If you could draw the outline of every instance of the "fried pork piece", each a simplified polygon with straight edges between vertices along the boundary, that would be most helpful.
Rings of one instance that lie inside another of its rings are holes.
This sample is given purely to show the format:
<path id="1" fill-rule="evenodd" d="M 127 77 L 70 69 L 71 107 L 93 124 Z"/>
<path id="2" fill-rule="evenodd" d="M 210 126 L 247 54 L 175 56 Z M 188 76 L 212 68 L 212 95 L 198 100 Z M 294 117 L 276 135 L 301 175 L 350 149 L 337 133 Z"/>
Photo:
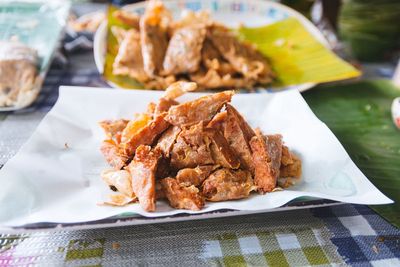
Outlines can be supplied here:
<path id="1" fill-rule="evenodd" d="M 205 130 L 202 122 L 197 124 L 186 129 L 182 129 L 181 133 L 178 136 L 176 142 L 173 147 L 171 153 L 171 167 L 176 170 L 184 168 L 193 168 L 199 165 L 210 165 L 214 163 L 210 149 L 210 145 L 211 141 Z"/>
<path id="2" fill-rule="evenodd" d="M 230 101 L 233 95 L 233 91 L 223 91 L 225 92 L 218 93 L 211 95 L 204 96 L 192 101 L 186 102 L 180 105 L 172 106 L 169 110 L 166 120 L 173 125 L 180 126 L 186 126 L 193 125 L 202 121 L 207 122 L 211 120 L 214 116 L 226 103 Z"/>
<path id="3" fill-rule="evenodd" d="M 168 112 L 170 108 L 171 107 L 180 103 L 172 99 L 160 98 L 157 104 L 156 105 L 154 112 L 155 117 L 156 116 L 164 112 Z"/>
<path id="4" fill-rule="evenodd" d="M 199 192 L 199 189 L 192 185 L 187 187 L 179 184 L 177 180 L 169 177 L 161 180 L 161 183 L 165 194 L 170 204 L 174 208 L 179 209 L 196 210 L 200 210 L 204 207 L 205 203 L 204 199 Z"/>
<path id="5" fill-rule="evenodd" d="M 141 145 L 136 149 L 135 157 L 129 165 L 128 168 L 131 174 L 132 178 L 132 187 L 134 192 L 138 198 L 140 204 L 142 208 L 146 211 L 155 211 L 156 192 L 155 187 L 155 175 L 157 168 L 158 162 L 161 156 L 161 152 L 157 150 L 152 150 L 151 146 Z"/>
<path id="6" fill-rule="evenodd" d="M 112 13 L 113 16 L 125 24 L 130 25 L 128 26 L 135 28 L 133 29 L 139 30 L 139 26 L 140 16 L 139 16 L 136 14 L 122 10 L 118 10 Z"/>
<path id="7" fill-rule="evenodd" d="M 277 181 L 277 177 L 278 179 L 282 152 L 282 139 L 281 135 L 275 135 L 267 136 L 267 138 L 264 138 L 260 131 L 257 131 L 255 136 L 250 140 L 250 145 L 252 152 L 253 160 L 255 168 L 254 182 L 257 187 L 259 192 L 263 193 L 270 192 L 276 187 Z"/>
<path id="8" fill-rule="evenodd" d="M 210 39 L 206 37 L 203 44 L 202 53 L 202 63 L 207 69 L 211 69 L 216 71 L 221 77 L 227 74 L 231 75 L 232 76 L 236 74 L 237 72 L 229 62 L 224 59 L 218 50 L 212 43 Z"/>
<path id="9" fill-rule="evenodd" d="M 182 184 L 186 186 L 190 186 L 192 185 L 196 186 L 196 187 L 201 185 L 202 183 L 210 174 L 218 166 L 208 165 L 206 166 L 198 166 L 195 168 L 187 168 L 179 170 L 176 176 L 176 180 L 177 180 L 179 184 Z"/>
<path id="10" fill-rule="evenodd" d="M 301 160 L 294 153 L 290 152 L 288 148 L 284 145 L 282 148 L 282 156 L 280 170 L 280 177 L 285 177 L 285 178 L 289 177 L 300 178 L 302 170 L 301 165 Z"/>
<path id="11" fill-rule="evenodd" d="M 223 135 L 219 132 L 215 130 L 211 129 L 207 129 L 207 133 L 210 137 L 211 141 L 210 147 L 212 156 L 214 160 L 215 164 L 228 168 L 235 169 L 239 168 L 240 163 L 235 154 L 230 147 L 227 141 Z"/>
<path id="12" fill-rule="evenodd" d="M 108 195 L 109 200 L 105 201 L 102 203 L 99 204 L 102 205 L 116 206 L 120 207 L 125 206 L 132 203 L 137 202 L 137 198 L 136 197 L 132 198 L 125 196 L 127 195 L 121 194 L 112 194 Z"/>
<path id="13" fill-rule="evenodd" d="M 104 182 L 114 191 L 116 191 L 114 189 L 127 197 L 132 199 L 136 197 L 133 191 L 131 181 L 131 176 L 129 172 L 125 170 L 118 170 L 118 171 L 111 169 L 107 169 L 109 170 L 104 170 L 101 174 L 101 176 Z"/>
<path id="14" fill-rule="evenodd" d="M 127 75 L 135 79 L 140 82 L 146 82 L 149 78 L 149 77 L 144 70 L 143 60 L 141 48 L 140 43 L 140 36 L 138 31 L 134 29 L 130 29 L 125 33 L 123 37 L 116 37 L 119 38 L 123 38 L 120 44 L 118 52 L 113 64 L 113 75 Z"/>
<path id="15" fill-rule="evenodd" d="M 249 171 L 241 170 L 233 170 L 224 168 L 216 171 L 209 176 L 203 183 L 203 187 L 202 192 L 206 199 L 210 201 L 223 201 L 228 200 L 245 198 L 249 196 L 250 192 L 254 190 L 253 180 Z"/>
<path id="16" fill-rule="evenodd" d="M 157 90 L 163 90 L 167 87 L 176 82 L 176 77 L 173 75 L 169 75 L 164 77 L 158 76 L 153 76 L 152 79 L 149 80 L 145 82 L 143 82 L 144 88 L 147 88 Z"/>
<path id="17" fill-rule="evenodd" d="M 156 147 L 161 150 L 164 156 L 164 157 L 168 158 L 170 157 L 170 153 L 177 138 L 177 137 L 181 131 L 181 129 L 177 126 L 172 126 L 162 134 L 157 143 Z"/>
<path id="18" fill-rule="evenodd" d="M 100 127 L 103 129 L 107 137 L 107 138 L 111 139 L 117 143 L 118 145 L 121 141 L 121 136 L 122 132 L 128 124 L 129 120 L 121 119 L 117 119 L 119 120 L 106 120 L 99 122 Z"/>
<path id="19" fill-rule="evenodd" d="M 176 82 L 167 87 L 162 98 L 173 100 L 183 95 L 188 92 L 195 91 L 197 88 L 197 84 L 193 82 L 187 82 L 180 81 Z"/>
<path id="20" fill-rule="evenodd" d="M 165 54 L 168 44 L 167 24 L 170 19 L 170 15 L 163 5 L 161 1 L 150 1 L 146 8 L 145 14 L 140 18 L 140 35 L 142 56 L 143 56 L 144 69 L 148 76 L 153 77 L 161 72 Z"/>
<path id="21" fill-rule="evenodd" d="M 128 123 L 121 133 L 121 142 L 126 142 L 130 140 L 132 138 L 143 128 L 152 121 L 152 117 L 146 113 L 136 114 L 136 118 L 128 122 Z"/>
<path id="22" fill-rule="evenodd" d="M 240 114 L 233 106 L 227 104 L 226 109 L 227 114 L 226 119 L 224 125 L 224 135 L 235 154 L 237 154 L 243 167 L 250 170 L 254 175 L 254 165 L 252 155 L 249 144 L 249 142 L 255 134 L 252 129 Z"/>
<path id="23" fill-rule="evenodd" d="M 174 32 L 169 42 L 164 61 L 163 63 L 164 73 L 168 75 L 173 74 L 185 73 L 189 73 L 197 71 L 199 67 L 201 59 L 201 50 L 204 39 L 206 35 L 206 29 L 205 25 L 191 25 L 179 29 Z"/>
<path id="24" fill-rule="evenodd" d="M 120 148 L 113 140 L 106 140 L 104 141 L 103 141 L 100 149 L 106 160 L 114 169 L 119 170 L 123 168 L 129 160 L 129 158 Z"/>
<path id="25" fill-rule="evenodd" d="M 227 111 L 222 111 L 218 113 L 213 117 L 213 119 L 207 124 L 207 128 L 211 128 L 216 130 L 219 131 L 224 132 L 225 124 L 227 117 Z"/>
<path id="26" fill-rule="evenodd" d="M 132 157 L 136 149 L 141 145 L 149 145 L 153 144 L 158 137 L 168 128 L 170 124 L 165 120 L 166 112 L 156 117 L 145 126 L 138 131 L 128 140 L 120 145 L 123 151 L 128 157 Z"/>
<path id="27" fill-rule="evenodd" d="M 220 25 L 211 26 L 208 36 L 213 44 L 227 61 L 239 72 L 243 74 L 246 78 L 260 80 L 264 83 L 271 82 L 272 71 L 266 59 L 255 49 L 250 45 L 240 42 L 236 36 L 228 29 Z"/>
<path id="28" fill-rule="evenodd" d="M 239 77 L 239 79 L 229 74 L 221 76 L 216 69 L 211 69 L 205 70 L 201 69 L 196 72 L 189 75 L 190 79 L 198 84 L 200 89 L 204 89 L 227 88 L 252 88 L 255 83 L 256 85 L 256 80 L 252 80 Z"/>

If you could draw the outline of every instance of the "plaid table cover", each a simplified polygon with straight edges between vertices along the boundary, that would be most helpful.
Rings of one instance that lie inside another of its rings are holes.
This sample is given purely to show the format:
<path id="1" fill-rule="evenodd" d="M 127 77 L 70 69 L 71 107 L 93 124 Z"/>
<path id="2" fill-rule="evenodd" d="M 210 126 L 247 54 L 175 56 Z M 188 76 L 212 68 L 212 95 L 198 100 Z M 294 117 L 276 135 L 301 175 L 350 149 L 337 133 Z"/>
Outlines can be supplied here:
<path id="1" fill-rule="evenodd" d="M 400 231 L 388 223 L 366 206 L 347 205 L 274 213 L 270 213 L 218 219 L 93 230 L 38 232 L 14 235 L 0 234 L 0 266 L 124 266 L 129 265 L 150 266 L 265 266 L 347 266 L 400 266 Z M 58 96 L 58 85 L 107 86 L 98 74 L 90 58 L 86 55 L 84 64 L 72 64 L 66 69 L 51 69 L 45 82 L 42 92 L 34 105 L 24 110 L 0 114 L 0 167 L 13 156 L 30 135 L 45 114 L 54 104 Z"/>

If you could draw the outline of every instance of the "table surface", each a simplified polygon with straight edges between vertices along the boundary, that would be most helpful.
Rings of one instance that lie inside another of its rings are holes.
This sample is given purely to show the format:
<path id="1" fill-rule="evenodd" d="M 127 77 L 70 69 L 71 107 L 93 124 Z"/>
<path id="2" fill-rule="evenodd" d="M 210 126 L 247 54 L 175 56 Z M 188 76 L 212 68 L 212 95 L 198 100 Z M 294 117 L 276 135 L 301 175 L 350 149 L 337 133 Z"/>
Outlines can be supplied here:
<path id="1" fill-rule="evenodd" d="M 184 222 L 89 230 L 44 232 L 13 234 L 0 234 L 0 266 L 31 265 L 59 266 L 106 265 L 118 266 L 127 265 L 168 265 L 187 266 L 209 265 L 236 266 L 249 265 L 253 266 L 270 265 L 276 266 L 345 265 L 400 266 L 400 230 L 390 224 L 366 206 L 345 204 L 337 206 L 243 216 L 237 217 Z M 95 68 L 91 51 L 68 55 L 68 65 L 62 68 L 53 66 L 50 70 L 38 99 L 34 105 L 24 110 L 0 115 L 0 168 L 14 155 L 31 134 L 41 120 L 54 104 L 58 96 L 58 86 L 65 85 L 107 87 Z"/>

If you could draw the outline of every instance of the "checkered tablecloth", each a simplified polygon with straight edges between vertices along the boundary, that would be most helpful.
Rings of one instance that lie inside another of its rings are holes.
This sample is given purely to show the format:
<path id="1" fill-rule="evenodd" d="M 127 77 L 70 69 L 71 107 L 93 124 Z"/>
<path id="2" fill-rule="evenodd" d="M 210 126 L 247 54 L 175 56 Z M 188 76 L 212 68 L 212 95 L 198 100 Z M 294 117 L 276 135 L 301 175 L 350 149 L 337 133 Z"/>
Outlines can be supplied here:
<path id="1" fill-rule="evenodd" d="M 205 265 L 220 266 L 326 266 L 330 265 L 379 266 L 400 266 L 400 231 L 388 223 L 366 206 L 350 205 L 349 204 L 329 207 L 216 219 L 93 230 L 65 231 L 24 233 L 16 235 L 0 234 L 0 266 L 34 265 L 49 266 L 124 266 L 128 265 L 197 266 Z M 57 99 L 59 85 L 106 86 L 94 67 L 90 52 L 89 54 L 70 57 L 71 64 L 63 69 L 51 68 L 38 101 L 30 108 L 20 111 L 0 115 L 0 167 L 17 152 L 19 148 L 27 139 L 40 121 Z"/>

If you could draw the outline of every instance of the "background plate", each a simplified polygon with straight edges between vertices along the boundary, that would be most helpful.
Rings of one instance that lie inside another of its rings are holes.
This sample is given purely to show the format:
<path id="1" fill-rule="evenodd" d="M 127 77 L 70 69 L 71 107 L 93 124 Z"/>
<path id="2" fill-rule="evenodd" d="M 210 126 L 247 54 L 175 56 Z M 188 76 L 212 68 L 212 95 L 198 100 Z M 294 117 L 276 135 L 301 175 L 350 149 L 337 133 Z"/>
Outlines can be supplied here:
<path id="1" fill-rule="evenodd" d="M 182 10 L 185 9 L 196 11 L 203 9 L 209 10 L 211 17 L 218 21 L 231 27 L 236 27 L 241 24 L 252 27 L 263 26 L 285 19 L 289 17 L 293 17 L 300 21 L 304 26 L 320 43 L 329 48 L 329 44 L 319 30 L 305 17 L 296 11 L 288 7 L 278 3 L 268 1 L 256 0 L 251 1 L 223 0 L 168 0 L 163 2 L 171 11 L 175 19 L 179 17 Z M 107 23 L 105 22 L 100 25 L 94 37 L 94 57 L 96 66 L 100 73 L 103 73 L 105 62 L 107 27 Z M 123 9 L 138 14 L 143 14 L 146 6 L 146 2 L 141 2 L 135 4 L 124 6 Z M 306 83 L 282 88 L 283 90 L 296 89 L 302 92 L 314 87 L 317 83 Z M 106 81 L 110 86 L 115 88 L 124 89 L 110 81 Z"/>

